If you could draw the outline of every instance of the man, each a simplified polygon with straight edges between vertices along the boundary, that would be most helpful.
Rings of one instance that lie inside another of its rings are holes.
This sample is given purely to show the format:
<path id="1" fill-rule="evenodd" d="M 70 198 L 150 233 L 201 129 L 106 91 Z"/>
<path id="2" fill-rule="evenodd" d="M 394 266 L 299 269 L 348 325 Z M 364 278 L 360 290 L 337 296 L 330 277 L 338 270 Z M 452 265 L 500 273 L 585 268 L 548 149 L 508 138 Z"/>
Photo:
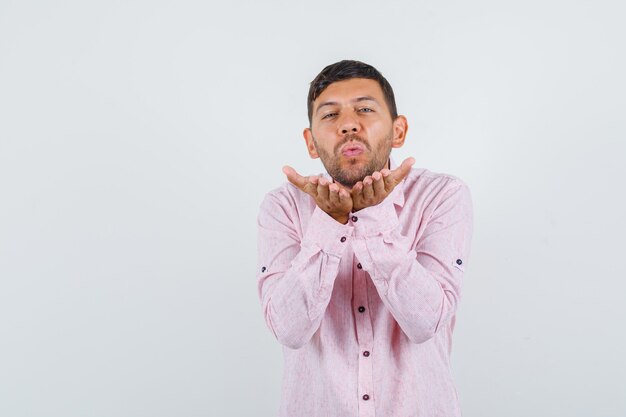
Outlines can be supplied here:
<path id="1" fill-rule="evenodd" d="M 283 388 L 280 409 L 280 417 L 453 417 L 461 415 L 450 367 L 451 338 L 472 236 L 472 205 L 468 186 L 457 177 L 413 168 L 413 157 L 396 166 L 390 158 L 391 149 L 403 146 L 408 128 L 406 117 L 397 114 L 393 90 L 387 81 L 374 67 L 357 61 L 342 61 L 326 67 L 311 83 L 308 99 L 309 126 L 303 133 L 310 158 L 320 158 L 328 174 L 317 176 L 302 176 L 289 166 L 282 168 L 289 181 L 266 195 L 258 215 L 259 239 L 258 290 L 266 324 L 283 347 L 284 361 Z"/>

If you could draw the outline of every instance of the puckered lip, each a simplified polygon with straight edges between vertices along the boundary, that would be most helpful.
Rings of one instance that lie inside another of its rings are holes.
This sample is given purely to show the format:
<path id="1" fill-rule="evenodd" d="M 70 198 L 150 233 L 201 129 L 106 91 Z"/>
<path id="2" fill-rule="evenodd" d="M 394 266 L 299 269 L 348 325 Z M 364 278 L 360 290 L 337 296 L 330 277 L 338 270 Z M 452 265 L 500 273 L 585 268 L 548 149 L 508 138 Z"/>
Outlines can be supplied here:
<path id="1" fill-rule="evenodd" d="M 361 153 L 365 151 L 365 147 L 361 144 L 357 142 L 349 142 L 342 146 L 340 153 L 344 154 L 347 153 L 352 153 L 354 152 Z"/>

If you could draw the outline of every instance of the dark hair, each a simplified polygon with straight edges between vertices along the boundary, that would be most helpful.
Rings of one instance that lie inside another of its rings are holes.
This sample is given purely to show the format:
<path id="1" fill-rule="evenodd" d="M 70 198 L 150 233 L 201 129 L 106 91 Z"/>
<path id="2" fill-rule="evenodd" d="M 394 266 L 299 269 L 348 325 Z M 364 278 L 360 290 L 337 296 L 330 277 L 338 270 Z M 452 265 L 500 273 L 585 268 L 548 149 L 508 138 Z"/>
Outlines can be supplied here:
<path id="1" fill-rule="evenodd" d="M 397 110 L 393 90 L 390 84 L 378 70 L 372 66 L 362 62 L 353 60 L 343 60 L 327 66 L 314 78 L 310 85 L 307 104 L 309 124 L 312 120 L 313 103 L 330 84 L 340 81 L 355 78 L 362 78 L 374 80 L 378 82 L 383 92 L 384 98 L 391 114 L 392 119 L 397 119 Z"/>

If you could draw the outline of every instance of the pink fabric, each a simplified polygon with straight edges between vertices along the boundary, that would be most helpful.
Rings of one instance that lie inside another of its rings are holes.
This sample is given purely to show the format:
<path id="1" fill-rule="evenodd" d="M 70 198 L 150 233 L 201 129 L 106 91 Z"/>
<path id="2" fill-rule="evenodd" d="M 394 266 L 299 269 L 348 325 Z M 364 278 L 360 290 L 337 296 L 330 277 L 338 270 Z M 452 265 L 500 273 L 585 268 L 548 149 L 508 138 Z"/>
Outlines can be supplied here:
<path id="1" fill-rule="evenodd" d="M 258 218 L 258 292 L 267 326 L 283 346 L 284 364 L 280 417 L 453 417 L 461 415 L 450 366 L 451 340 L 462 285 L 469 257 L 473 223 L 472 201 L 468 187 L 458 177 L 413 168 L 408 176 L 381 204 L 358 211 L 346 226 L 338 223 L 316 206 L 312 198 L 288 183 L 268 193 L 261 206 Z"/>

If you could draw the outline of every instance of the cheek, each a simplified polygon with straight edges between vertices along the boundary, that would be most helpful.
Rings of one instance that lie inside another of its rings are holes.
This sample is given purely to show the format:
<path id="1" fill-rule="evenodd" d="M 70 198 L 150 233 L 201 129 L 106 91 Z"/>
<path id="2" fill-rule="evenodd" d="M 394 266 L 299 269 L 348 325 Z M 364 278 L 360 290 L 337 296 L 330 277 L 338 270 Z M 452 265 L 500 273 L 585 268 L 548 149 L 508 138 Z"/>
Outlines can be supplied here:
<path id="1" fill-rule="evenodd" d="M 376 139 L 385 136 L 389 127 L 381 121 L 371 121 L 362 125 L 363 130 L 366 132 L 368 137 L 372 139 Z"/>
<path id="2" fill-rule="evenodd" d="M 392 129 L 392 126 L 387 123 L 383 120 L 377 119 L 378 120 L 374 120 L 369 124 L 369 128 L 378 132 L 384 132 L 388 131 Z"/>
<path id="3" fill-rule="evenodd" d="M 325 138 L 333 137 L 331 136 L 334 131 L 333 124 L 328 122 L 324 123 L 314 122 L 311 129 L 312 134 L 316 139 L 317 143 L 321 143 L 325 141 Z"/>
<path id="4" fill-rule="evenodd" d="M 329 159 L 333 157 L 334 153 L 332 150 L 327 147 L 318 147 L 318 154 L 322 157 Z"/>

